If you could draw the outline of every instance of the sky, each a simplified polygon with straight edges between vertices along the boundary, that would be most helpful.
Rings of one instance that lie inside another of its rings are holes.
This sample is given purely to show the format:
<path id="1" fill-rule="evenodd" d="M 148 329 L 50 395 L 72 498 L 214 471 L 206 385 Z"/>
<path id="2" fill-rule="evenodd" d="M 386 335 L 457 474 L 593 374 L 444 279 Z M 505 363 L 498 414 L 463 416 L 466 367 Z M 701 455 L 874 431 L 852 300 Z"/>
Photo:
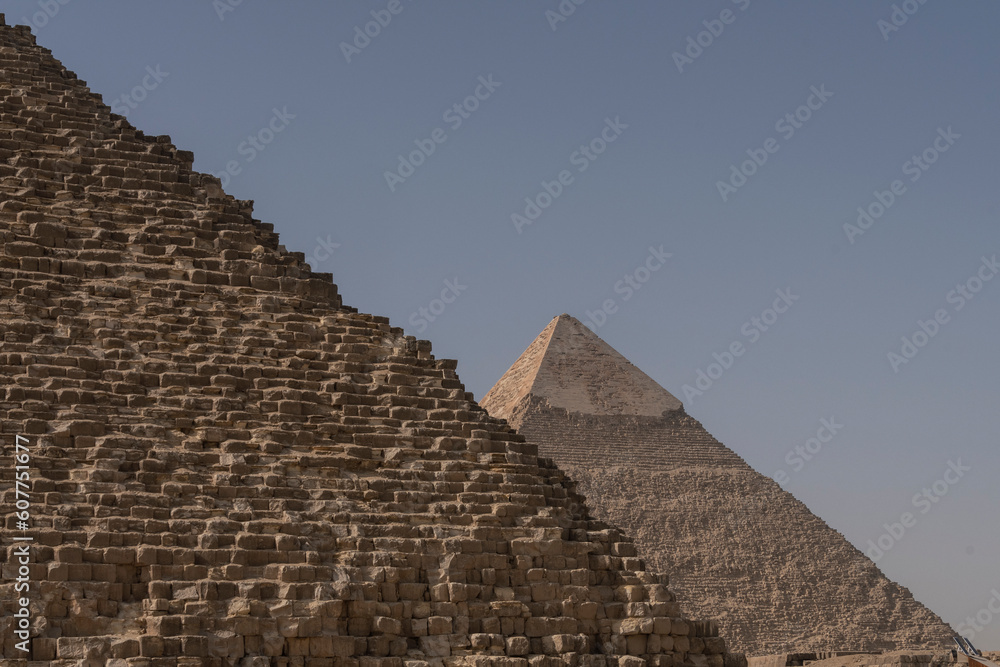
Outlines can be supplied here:
<path id="1" fill-rule="evenodd" d="M 180 149 L 195 151 L 195 169 L 220 175 L 228 194 L 255 201 L 255 216 L 274 225 L 287 249 L 304 253 L 315 271 L 331 272 L 346 302 L 433 342 L 436 356 L 455 359 L 466 387 L 480 399 L 554 316 L 571 313 L 684 402 L 687 411 L 759 471 L 777 480 L 923 602 L 982 648 L 1000 649 L 1000 463 L 997 422 L 1000 303 L 997 164 L 1000 45 L 996 38 L 1000 4 L 983 0 L 840 0 L 836 2 L 532 0 L 457 3 L 423 0 L 318 3 L 233 0 L 13 0 L 0 3 L 9 24 L 30 24 L 41 43 L 146 134 L 169 134 Z"/>

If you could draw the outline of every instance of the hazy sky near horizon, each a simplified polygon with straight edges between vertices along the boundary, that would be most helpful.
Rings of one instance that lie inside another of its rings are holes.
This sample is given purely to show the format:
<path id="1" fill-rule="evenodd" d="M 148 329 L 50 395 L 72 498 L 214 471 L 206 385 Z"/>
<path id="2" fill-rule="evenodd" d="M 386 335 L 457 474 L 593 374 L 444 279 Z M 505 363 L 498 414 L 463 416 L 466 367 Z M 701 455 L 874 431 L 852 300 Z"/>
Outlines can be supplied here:
<path id="1" fill-rule="evenodd" d="M 1000 552 L 998 424 L 999 216 L 1000 5 L 994 2 L 854 0 L 820 3 L 715 0 L 700 2 L 565 0 L 447 3 L 424 0 L 318 3 L 185 0 L 163 3 L 116 0 L 17 0 L 0 3 L 9 24 L 31 23 L 39 41 L 146 134 L 169 134 L 179 148 L 195 151 L 195 169 L 224 175 L 227 193 L 256 202 L 256 216 L 274 225 L 287 249 L 304 252 L 316 271 L 331 272 L 347 303 L 434 342 L 435 355 L 460 359 L 459 373 L 479 399 L 554 316 L 573 314 L 672 393 L 717 437 L 767 476 L 785 475 L 785 487 L 864 552 L 881 545 L 878 567 L 983 648 L 1000 648 Z M 827 442 L 813 441 L 824 419 L 840 426 Z"/>

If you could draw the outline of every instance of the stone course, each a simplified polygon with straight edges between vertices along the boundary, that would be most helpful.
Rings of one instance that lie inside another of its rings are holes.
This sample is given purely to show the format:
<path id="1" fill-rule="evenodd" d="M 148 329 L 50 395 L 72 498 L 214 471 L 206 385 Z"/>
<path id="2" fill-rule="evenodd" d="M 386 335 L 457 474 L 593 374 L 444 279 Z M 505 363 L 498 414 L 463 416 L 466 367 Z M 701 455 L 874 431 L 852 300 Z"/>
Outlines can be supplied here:
<path id="1" fill-rule="evenodd" d="M 649 388 L 648 377 L 573 317 L 563 315 L 555 318 L 480 402 L 493 416 L 505 419 L 573 478 L 598 517 L 622 527 L 636 542 L 640 555 L 656 568 L 669 574 L 683 613 L 695 616 L 712 615 L 733 650 L 755 655 L 809 651 L 862 651 L 951 647 L 952 629 L 901 586 L 885 577 L 876 565 L 797 499 L 715 439 L 662 387 Z M 579 402 L 576 398 L 588 392 L 577 383 L 602 383 L 605 377 L 614 379 L 610 386 L 589 390 L 590 395 L 612 395 L 614 400 Z M 647 406 L 670 406 L 672 398 L 678 407 L 658 415 Z"/>
<path id="2" fill-rule="evenodd" d="M 591 517 L 573 482 L 517 433 L 478 407 L 455 373 L 456 361 L 435 359 L 429 346 L 386 321 L 343 305 L 329 274 L 313 273 L 302 255 L 281 247 L 272 226 L 253 218 L 252 203 L 226 196 L 216 178 L 192 171 L 193 156 L 161 136 L 146 136 L 111 111 L 22 27 L 7 27 L 0 14 L 0 422 L 4 538 L 0 556 L 0 661 L 4 666 L 211 667 L 455 667 L 718 667 L 746 664 L 727 652 L 714 622 L 684 619 L 664 575 L 647 570 L 634 545 L 615 528 Z M 28 656 L 14 647 L 14 521 L 13 446 L 15 434 L 28 438 L 32 459 L 32 638 Z"/>

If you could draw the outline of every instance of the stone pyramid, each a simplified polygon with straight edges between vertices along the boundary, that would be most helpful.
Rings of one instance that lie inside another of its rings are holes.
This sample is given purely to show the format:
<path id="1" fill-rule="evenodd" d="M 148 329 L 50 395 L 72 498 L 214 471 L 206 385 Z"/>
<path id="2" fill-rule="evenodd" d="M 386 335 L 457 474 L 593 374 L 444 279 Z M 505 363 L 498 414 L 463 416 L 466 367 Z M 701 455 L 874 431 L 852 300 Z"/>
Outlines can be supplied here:
<path id="1" fill-rule="evenodd" d="M 286 252 L 270 226 L 252 218 L 251 203 L 224 195 L 216 178 L 192 171 L 192 154 L 175 148 L 166 136 L 143 136 L 39 46 L 26 27 L 7 27 L 0 14 L 0 423 L 0 485 L 5 521 L 0 552 L 0 665 L 105 667 L 393 667 L 462 666 L 533 667 L 719 667 L 741 663 L 726 651 L 713 622 L 684 620 L 663 575 L 647 571 L 633 544 L 614 528 L 592 518 L 570 481 L 521 436 L 477 406 L 455 373 L 456 362 L 433 358 L 430 346 L 379 318 L 343 306 L 329 275 L 312 273 L 301 253 Z M 22 517 L 16 516 L 15 462 L 29 473 L 30 500 Z"/>
<path id="2" fill-rule="evenodd" d="M 613 414 L 659 416 L 682 408 L 681 402 L 575 319 L 565 314 L 552 320 L 487 396 L 493 410 L 508 414 L 529 395 L 544 397 L 552 407 L 585 414 Z"/>
<path id="3" fill-rule="evenodd" d="M 674 398 L 576 319 L 563 314 L 552 321 L 480 402 L 493 416 L 503 418 L 576 480 L 597 516 L 624 528 L 636 540 L 641 557 L 668 574 L 684 614 L 713 615 L 732 648 L 751 654 L 779 653 L 794 649 L 828 651 L 947 647 L 954 632 L 937 616 L 913 598 L 907 589 L 887 579 L 867 557 L 771 479 L 755 471 L 739 456 L 713 438 Z"/>

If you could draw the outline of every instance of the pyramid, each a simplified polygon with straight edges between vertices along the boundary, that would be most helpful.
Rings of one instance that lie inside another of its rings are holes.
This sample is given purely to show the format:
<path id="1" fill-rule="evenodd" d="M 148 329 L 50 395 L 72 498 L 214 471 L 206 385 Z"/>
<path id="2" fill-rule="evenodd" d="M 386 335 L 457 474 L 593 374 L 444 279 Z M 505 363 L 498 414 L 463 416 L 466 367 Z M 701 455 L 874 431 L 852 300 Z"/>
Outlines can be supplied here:
<path id="1" fill-rule="evenodd" d="M 552 321 L 480 402 L 495 417 L 505 419 L 577 482 L 597 517 L 622 527 L 635 541 L 643 558 L 669 576 L 683 613 L 699 616 L 710 612 L 733 649 L 756 655 L 808 650 L 829 651 L 948 647 L 953 631 L 936 615 L 914 599 L 907 589 L 887 579 L 868 558 L 775 482 L 752 469 L 742 458 L 711 436 L 674 398 L 576 319 L 563 314 Z"/>
<path id="2" fill-rule="evenodd" d="M 544 396 L 552 407 L 585 414 L 613 414 L 658 416 L 681 409 L 681 402 L 576 320 L 565 314 L 552 320 L 505 375 L 503 383 L 498 383 L 488 395 L 493 410 L 508 414 L 529 395 Z"/>
<path id="3" fill-rule="evenodd" d="M 487 667 L 737 667 L 712 621 L 682 619 L 665 576 L 649 570 L 619 529 L 592 518 L 573 483 L 516 432 L 478 407 L 455 373 L 456 362 L 433 357 L 430 344 L 343 304 L 329 274 L 313 273 L 301 253 L 285 251 L 271 225 L 252 218 L 252 204 L 224 194 L 217 178 L 192 171 L 193 156 L 161 136 L 145 136 L 109 108 L 21 27 L 7 27 L 0 14 L 0 416 L 3 507 L 25 512 L 6 511 L 0 556 L 0 664 L 101 667 Z M 18 465 L 26 472 L 27 501 L 9 474 Z"/>

